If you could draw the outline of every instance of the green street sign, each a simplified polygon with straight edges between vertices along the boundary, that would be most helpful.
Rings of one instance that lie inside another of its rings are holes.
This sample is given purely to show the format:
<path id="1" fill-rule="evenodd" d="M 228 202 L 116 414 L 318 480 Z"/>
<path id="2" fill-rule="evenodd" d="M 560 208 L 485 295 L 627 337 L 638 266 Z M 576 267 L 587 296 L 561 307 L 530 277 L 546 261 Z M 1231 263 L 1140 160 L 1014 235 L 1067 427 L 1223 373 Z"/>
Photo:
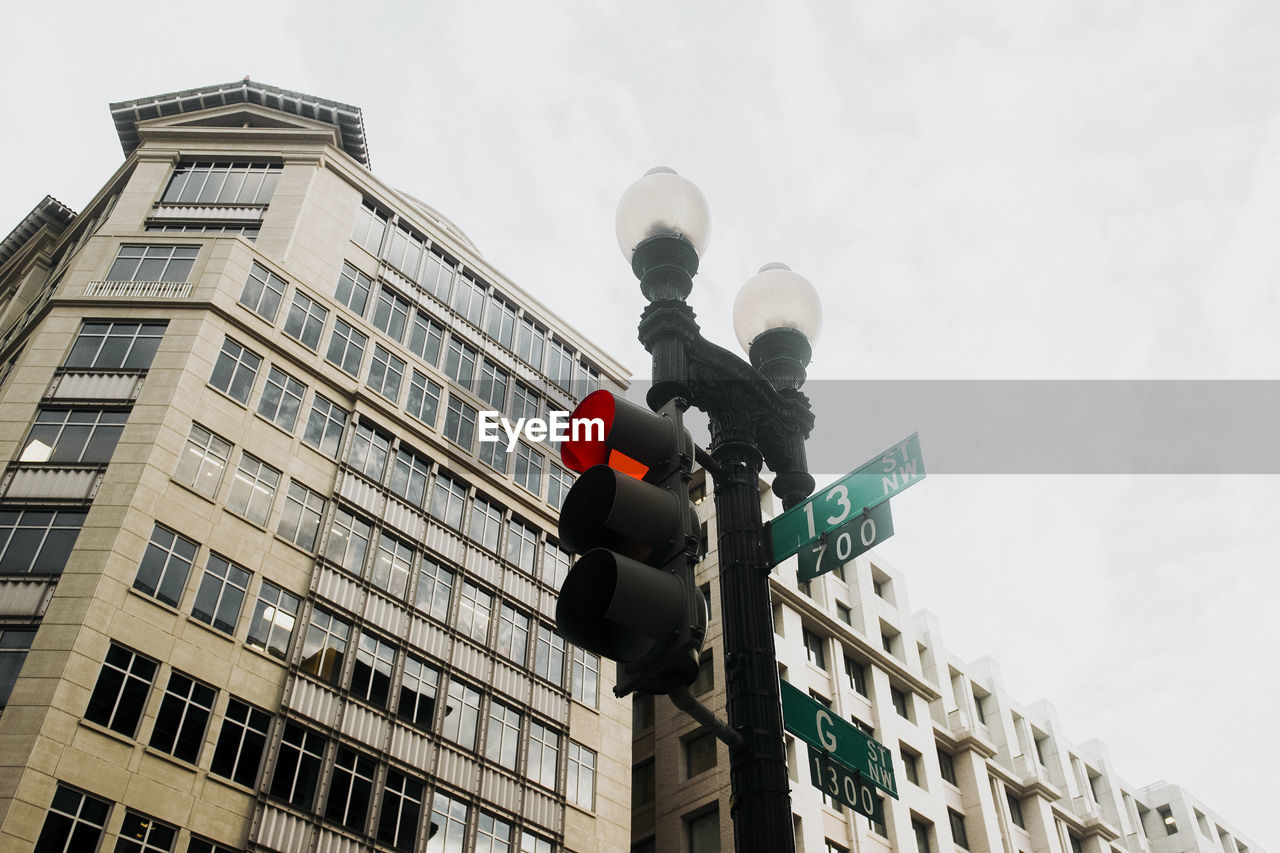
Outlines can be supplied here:
<path id="1" fill-rule="evenodd" d="M 768 524 L 774 565 L 794 554 L 804 545 L 818 538 L 820 534 L 838 527 L 856 515 L 883 502 L 891 496 L 924 478 L 926 474 L 917 434 L 913 434 L 844 477 L 837 483 L 780 515 Z"/>
<path id="2" fill-rule="evenodd" d="M 824 750 L 845 766 L 862 774 L 865 779 L 894 798 L 898 797 L 890 750 L 835 714 L 828 708 L 787 682 L 780 682 L 784 728 L 814 747 Z"/>
<path id="3" fill-rule="evenodd" d="M 840 527 L 822 534 L 819 539 L 802 546 L 797 554 L 799 567 L 798 574 L 800 582 L 807 581 L 838 568 L 890 537 L 894 533 L 889 501 L 883 501 Z"/>
<path id="4" fill-rule="evenodd" d="M 831 757 L 829 753 L 808 745 L 809 769 L 812 784 L 837 801 L 851 808 L 855 811 L 879 823 L 884 823 L 883 801 L 881 797 L 869 783 L 856 771 L 850 769 Z"/>

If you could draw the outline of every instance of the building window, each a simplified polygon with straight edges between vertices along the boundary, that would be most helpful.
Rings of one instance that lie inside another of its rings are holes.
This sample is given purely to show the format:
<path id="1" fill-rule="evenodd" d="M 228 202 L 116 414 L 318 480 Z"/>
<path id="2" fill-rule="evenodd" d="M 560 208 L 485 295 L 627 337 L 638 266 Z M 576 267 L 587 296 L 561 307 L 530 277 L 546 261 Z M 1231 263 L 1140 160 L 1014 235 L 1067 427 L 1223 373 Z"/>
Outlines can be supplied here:
<path id="1" fill-rule="evenodd" d="M 698 673 L 694 681 L 688 688 L 693 695 L 702 695 L 714 689 L 714 663 L 713 656 L 710 650 L 704 650 L 698 659 Z"/>
<path id="2" fill-rule="evenodd" d="M 433 319 L 420 311 L 415 311 L 408 344 L 410 350 L 425 362 L 434 367 L 437 366 L 443 342 L 444 327 Z"/>
<path id="3" fill-rule="evenodd" d="M 188 438 L 174 475 L 175 480 L 210 498 L 216 494 L 229 459 L 231 443 L 194 422 L 190 429 Z"/>
<path id="4" fill-rule="evenodd" d="M 491 296 L 485 327 L 486 333 L 505 348 L 511 349 L 514 342 L 514 335 L 517 318 L 516 309 L 495 294 Z"/>
<path id="5" fill-rule="evenodd" d="M 43 575 L 56 575 L 62 572 L 73 548 L 85 517 L 85 512 L 21 510 L 0 509 L 0 575 L 38 574 Z"/>
<path id="6" fill-rule="evenodd" d="M 836 613 L 837 617 L 840 621 L 850 625 L 852 624 L 852 613 L 850 607 L 838 602 L 835 605 Z"/>
<path id="7" fill-rule="evenodd" d="M 459 397 L 451 395 L 446 412 L 443 433 L 447 438 L 466 451 L 470 451 L 473 445 L 477 413 L 477 409 L 462 401 Z"/>
<path id="8" fill-rule="evenodd" d="M 907 748 L 905 744 L 900 744 L 900 756 L 904 769 L 904 774 L 906 778 L 911 784 L 922 787 L 920 768 L 920 756 Z"/>
<path id="9" fill-rule="evenodd" d="M 150 367 L 166 328 L 166 322 L 131 322 L 85 321 L 68 355 L 64 366 L 70 368 L 143 370 Z"/>
<path id="10" fill-rule="evenodd" d="M 457 620 L 457 627 L 461 634 L 470 638 L 483 646 L 486 642 L 492 607 L 492 595 L 478 588 L 468 581 L 464 581 L 461 588 L 460 602 Z"/>
<path id="11" fill-rule="evenodd" d="M 500 539 L 502 523 L 502 509 L 498 506 L 481 497 L 477 496 L 473 503 L 469 526 L 468 535 L 473 541 L 491 551 L 497 552 Z"/>
<path id="12" fill-rule="evenodd" d="M 342 671 L 351 625 L 319 607 L 313 609 L 310 624 L 303 645 L 300 668 L 305 671 L 333 684 L 338 684 Z"/>
<path id="13" fill-rule="evenodd" d="M 379 295 L 374 307 L 372 322 L 374 326 L 398 342 L 402 342 L 409 315 L 409 304 L 406 300 L 384 285 L 379 288 Z"/>
<path id="14" fill-rule="evenodd" d="M 85 719 L 104 726 L 129 737 L 133 737 L 145 706 L 150 688 L 158 666 L 156 662 L 112 642 L 109 648 L 85 713 Z"/>
<path id="15" fill-rule="evenodd" d="M 261 316 L 270 323 L 274 323 L 287 286 L 286 282 L 256 262 L 254 262 L 239 299 L 240 303 Z"/>
<path id="16" fill-rule="evenodd" d="M 985 703 L 986 696 L 974 692 L 974 702 L 975 712 L 979 723 L 987 725 Z"/>
<path id="17" fill-rule="evenodd" d="M 330 785 L 325 810 L 325 817 L 359 833 L 364 830 L 373 791 L 373 780 L 377 764 L 371 757 L 344 747 L 339 747 L 330 777 Z"/>
<path id="18" fill-rule="evenodd" d="M 969 846 L 964 815 L 961 813 L 949 808 L 948 813 L 952 838 L 956 845 L 967 850 Z"/>
<path id="19" fill-rule="evenodd" d="M 553 338 L 548 344 L 547 349 L 548 354 L 545 373 L 548 378 L 563 389 L 569 391 L 572 384 L 574 365 L 574 356 L 572 348 L 566 344 Z"/>
<path id="20" fill-rule="evenodd" d="M 230 847 L 211 840 L 194 835 L 190 836 L 187 849 L 187 853 L 239 853 Z"/>
<path id="21" fill-rule="evenodd" d="M 260 590 L 246 641 L 248 645 L 260 648 L 278 658 L 285 660 L 300 604 L 299 598 L 264 580 Z"/>
<path id="22" fill-rule="evenodd" d="M 116 853 L 172 853 L 173 845 L 177 835 L 177 829 L 154 818 L 128 809 L 122 823 L 117 844 L 115 848 Z"/>
<path id="23" fill-rule="evenodd" d="M 306 388 L 301 382 L 272 365 L 265 381 L 258 407 L 258 413 L 287 432 L 292 432 L 296 424 Z"/>
<path id="24" fill-rule="evenodd" d="M 336 318 L 325 359 L 345 372 L 354 377 L 358 376 L 368 338 L 341 318 Z"/>
<path id="25" fill-rule="evenodd" d="M 860 695 L 865 697 L 869 697 L 865 665 L 851 659 L 846 655 L 844 659 L 844 667 L 848 685 Z"/>
<path id="26" fill-rule="evenodd" d="M 270 200 L 282 167 L 278 164 L 258 163 L 226 163 L 199 162 L 177 165 L 161 200 L 166 203 L 213 205 L 266 205 Z"/>
<path id="27" fill-rule="evenodd" d="M 572 563 L 572 558 L 568 553 L 550 541 L 545 541 L 543 550 L 542 575 L 544 582 L 558 590 L 563 583 Z"/>
<path id="28" fill-rule="evenodd" d="M 691 818 L 686 818 L 687 842 L 689 853 L 717 853 L 721 850 L 720 837 L 719 816 L 718 809 L 714 809 Z"/>
<path id="29" fill-rule="evenodd" d="M 199 246 L 155 246 L 125 245 L 120 247 L 117 257 L 108 272 L 105 280 L 112 282 L 186 282 L 199 251 Z"/>
<path id="30" fill-rule="evenodd" d="M 1072 853 L 1083 853 L 1083 847 L 1081 839 L 1077 836 L 1073 834 L 1069 834 L 1068 837 Z"/>
<path id="31" fill-rule="evenodd" d="M 447 707 L 441 730 L 442 735 L 457 744 L 469 750 L 475 751 L 480 717 L 481 694 L 466 684 L 455 679 L 449 684 Z"/>
<path id="32" fill-rule="evenodd" d="M 481 812 L 478 818 L 476 834 L 476 852 L 483 851 L 485 853 L 507 853 L 511 850 L 512 832 L 510 824 L 486 812 Z"/>
<path id="33" fill-rule="evenodd" d="M 940 772 L 943 780 L 953 785 L 957 785 L 957 780 L 953 756 L 938 746 L 937 750 Z"/>
<path id="34" fill-rule="evenodd" d="M 519 357 L 536 370 L 541 371 L 543 364 L 543 357 L 545 345 L 545 331 L 526 317 L 521 317 L 517 340 L 516 353 Z"/>
<path id="35" fill-rule="evenodd" d="M 1020 828 L 1026 828 L 1021 805 L 1021 801 L 1013 795 L 1012 791 L 1006 790 L 1006 796 L 1012 822 Z"/>
<path id="36" fill-rule="evenodd" d="M 368 381 L 369 387 L 392 402 L 397 402 L 402 384 L 406 365 L 405 361 L 392 354 L 380 345 L 375 345 L 374 354 L 369 368 Z"/>
<path id="37" fill-rule="evenodd" d="M 428 853 L 452 853 L 463 850 L 469 813 L 469 808 L 465 802 L 454 799 L 438 791 L 434 797 L 430 821 L 433 827 L 440 828 L 427 847 Z"/>
<path id="38" fill-rule="evenodd" d="M 913 819 L 911 823 L 916 847 L 917 853 L 931 853 L 930 834 L 930 825 L 918 819 Z"/>
<path id="39" fill-rule="evenodd" d="M 528 616 L 516 610 L 509 605 L 503 604 L 500 609 L 496 648 L 499 653 L 524 667 L 526 659 L 530 627 L 530 620 Z"/>
<path id="40" fill-rule="evenodd" d="M 303 435 L 303 441 L 331 459 L 337 460 L 348 413 L 344 410 L 317 393 L 313 398 L 308 420 Z"/>
<path id="41" fill-rule="evenodd" d="M 534 528 L 513 519 L 509 526 L 505 554 L 506 559 L 530 575 L 534 574 L 538 534 Z"/>
<path id="42" fill-rule="evenodd" d="M 197 761 L 217 690 L 177 671 L 172 671 L 164 694 L 150 741 L 150 746 L 193 764 Z"/>
<path id="43" fill-rule="evenodd" d="M 715 767 L 717 763 L 717 751 L 715 735 L 711 732 L 703 731 L 685 740 L 684 745 L 686 777 L 691 778 Z"/>
<path id="44" fill-rule="evenodd" d="M 36 853 L 74 853 L 97 850 L 111 808 L 111 803 L 86 794 L 59 783 L 55 792 L 40 835 L 35 847 Z"/>
<path id="45" fill-rule="evenodd" d="M 169 605 L 176 606 L 184 589 L 198 548 L 198 544 L 156 523 L 149 544 L 136 575 L 133 587 Z"/>
<path id="46" fill-rule="evenodd" d="M 507 392 L 510 382 L 510 375 L 504 370 L 485 358 L 481 363 L 477 395 L 480 399 L 488 404 L 493 411 L 502 412 L 506 410 L 506 400 Z"/>
<path id="47" fill-rule="evenodd" d="M 40 409 L 17 461 L 25 463 L 82 464 L 105 464 L 110 460 L 128 417 L 128 412 L 120 411 L 75 409 L 69 410 Z"/>
<path id="48" fill-rule="evenodd" d="M 397 452 L 393 465 L 388 489 L 414 507 L 420 507 L 425 497 L 430 465 L 428 460 L 402 446 Z"/>
<path id="49" fill-rule="evenodd" d="M 423 803 L 423 783 L 394 770 L 388 770 L 377 828 L 377 841 L 396 849 L 411 850 L 414 846 Z"/>
<path id="50" fill-rule="evenodd" d="M 35 630 L 7 628 L 0 627 L 0 711 L 7 705 L 13 688 L 35 636 Z"/>
<path id="51" fill-rule="evenodd" d="M 251 575 L 248 570 L 231 562 L 216 554 L 210 554 L 206 563 L 206 568 L 200 584 L 192 610 L 192 617 L 224 632 L 233 635 Z"/>
<path id="52" fill-rule="evenodd" d="M 419 568 L 418 581 L 415 593 L 415 607 L 442 623 L 447 621 L 454 576 L 452 572 L 428 557 L 424 557 Z"/>
<path id="53" fill-rule="evenodd" d="M 414 278 L 417 273 L 425 247 L 424 239 L 415 234 L 404 223 L 398 223 L 396 227 L 390 231 L 389 241 L 384 255 L 390 264 L 405 273 L 408 278 Z"/>
<path id="54" fill-rule="evenodd" d="M 270 787 L 270 795 L 304 811 L 311 809 L 320 773 L 326 746 L 326 738 L 295 723 L 287 722 L 284 729 Z"/>
<path id="55" fill-rule="evenodd" d="M 1172 835 L 1178 833 L 1178 828 L 1176 820 L 1172 813 L 1172 810 L 1167 806 L 1160 806 L 1157 810 L 1160 817 L 1165 827 L 1167 835 Z"/>
<path id="56" fill-rule="evenodd" d="M 485 753 L 488 758 L 509 769 L 515 771 L 517 764 L 522 715 L 516 710 L 494 700 L 490 704 L 487 740 Z"/>
<path id="57" fill-rule="evenodd" d="M 807 629 L 803 629 L 803 639 L 809 663 L 821 669 L 826 670 L 825 653 L 825 639 Z"/>
<path id="58" fill-rule="evenodd" d="M 498 472 L 505 475 L 508 469 L 510 456 L 502 440 L 488 441 L 481 440 L 476 454 L 481 461 Z"/>
<path id="59" fill-rule="evenodd" d="M 370 545 L 372 530 L 370 523 L 341 509 L 337 509 L 332 519 L 324 557 L 355 575 L 361 575 Z"/>
<path id="60" fill-rule="evenodd" d="M 438 671 L 412 655 L 407 655 L 397 698 L 397 714 L 403 719 L 420 728 L 429 729 L 433 720 L 439 675 Z"/>
<path id="61" fill-rule="evenodd" d="M 899 716 L 909 720 L 911 719 L 910 708 L 910 702 L 908 692 L 895 688 L 891 688 L 891 694 L 893 705 Z"/>
<path id="62" fill-rule="evenodd" d="M 540 494 L 544 461 L 543 455 L 535 451 L 525 443 L 521 442 L 517 445 L 514 475 L 515 482 L 536 495 Z"/>
<path id="63" fill-rule="evenodd" d="M 459 275 L 454 290 L 451 305 L 461 316 L 477 328 L 481 325 L 485 299 L 485 291 L 484 287 L 466 275 Z"/>
<path id="64" fill-rule="evenodd" d="M 539 625 L 535 650 L 534 673 L 560 687 L 563 683 L 563 672 L 565 653 L 565 644 L 563 638 L 545 625 Z"/>
<path id="65" fill-rule="evenodd" d="M 391 438 L 372 429 L 367 424 L 361 423 L 356 426 L 348 453 L 347 464 L 375 483 L 381 483 L 390 452 Z"/>
<path id="66" fill-rule="evenodd" d="M 598 694 L 600 659 L 597 655 L 580 648 L 574 646 L 572 655 L 571 670 L 571 697 L 587 706 L 594 708 L 598 708 Z"/>
<path id="67" fill-rule="evenodd" d="M 473 388 L 477 354 L 475 350 L 456 337 L 451 337 L 446 351 L 444 371 L 451 379 L 461 387 L 468 390 Z"/>
<path id="68" fill-rule="evenodd" d="M 336 300 L 358 315 L 363 316 L 367 306 L 372 284 L 372 280 L 348 263 L 344 264 L 335 293 Z"/>
<path id="69" fill-rule="evenodd" d="M 390 693 L 391 677 L 394 668 L 396 649 L 391 645 L 365 632 L 361 635 L 356 651 L 350 684 L 350 691 L 357 698 L 380 707 L 386 707 Z"/>
<path id="70" fill-rule="evenodd" d="M 652 694 L 635 694 L 633 698 L 633 719 L 632 728 L 634 732 L 640 732 L 652 727 L 655 719 L 655 703 Z"/>
<path id="71" fill-rule="evenodd" d="M 261 527 L 266 524 L 281 476 L 280 471 L 243 451 L 240 462 L 231 485 L 226 501 L 227 508 Z"/>
<path id="72" fill-rule="evenodd" d="M 848 853 L 848 848 L 842 846 L 828 839 L 824 839 L 826 844 L 826 853 Z"/>
<path id="73" fill-rule="evenodd" d="M 328 312 L 324 307 L 300 291 L 295 290 L 293 299 L 283 327 L 284 333 L 297 340 L 312 351 L 317 350 Z"/>
<path id="74" fill-rule="evenodd" d="M 589 811 L 594 810 L 594 789 L 596 762 L 596 753 L 570 739 L 568 747 L 567 759 L 566 796 L 569 803 L 577 805 Z"/>
<path id="75" fill-rule="evenodd" d="M 560 735 L 537 722 L 531 721 L 528 748 L 526 774 L 531 781 L 550 789 L 556 789 L 560 743 Z"/>
<path id="76" fill-rule="evenodd" d="M 434 427 L 437 417 L 442 391 L 442 386 L 415 370 L 413 370 L 406 405 L 407 412 L 429 426 Z"/>
<path id="77" fill-rule="evenodd" d="M 647 806 L 653 803 L 655 799 L 655 762 L 652 758 L 633 765 L 632 771 L 632 806 L 633 810 Z"/>
<path id="78" fill-rule="evenodd" d="M 277 529 L 277 534 L 308 552 L 314 550 L 318 534 L 320 521 L 324 513 L 326 500 L 319 494 L 295 480 L 290 483 Z"/>
<path id="79" fill-rule="evenodd" d="M 388 220 L 388 216 L 380 211 L 369 202 L 365 201 L 358 212 L 355 225 L 351 239 L 374 255 L 378 255 Z"/>
<path id="80" fill-rule="evenodd" d="M 465 505 L 467 486 L 442 472 L 437 474 L 433 489 L 430 512 L 433 517 L 456 530 L 461 530 L 462 514 Z"/>
<path id="81" fill-rule="evenodd" d="M 412 569 L 414 553 L 410 546 L 382 532 L 372 568 L 371 580 L 375 586 L 401 601 L 405 598 Z"/>
<path id="82" fill-rule="evenodd" d="M 549 467 L 547 502 L 551 505 L 553 509 L 560 510 L 575 478 L 567 469 L 553 462 Z"/>
<path id="83" fill-rule="evenodd" d="M 215 364 L 209 383 L 213 387 L 225 393 L 242 404 L 246 405 L 262 360 L 261 356 L 249 350 L 228 336 L 224 341 L 220 354 Z"/>

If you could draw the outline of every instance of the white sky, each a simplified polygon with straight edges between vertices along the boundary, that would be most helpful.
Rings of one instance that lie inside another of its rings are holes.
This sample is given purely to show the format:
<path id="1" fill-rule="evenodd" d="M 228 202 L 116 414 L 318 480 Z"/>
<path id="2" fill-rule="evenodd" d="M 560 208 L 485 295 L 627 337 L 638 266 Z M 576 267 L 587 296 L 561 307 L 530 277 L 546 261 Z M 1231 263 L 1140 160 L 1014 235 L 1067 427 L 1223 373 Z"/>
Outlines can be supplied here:
<path id="1" fill-rule="evenodd" d="M 0 195 L 0 233 L 15 225 L 46 192 L 79 210 L 123 159 L 106 104 L 244 77 L 362 107 L 376 173 L 454 218 L 499 268 L 642 375 L 648 359 L 634 338 L 642 298 L 613 241 L 613 209 L 623 189 L 653 164 L 671 165 L 700 185 L 712 205 L 713 236 L 691 299 L 709 337 L 730 345 L 729 310 L 738 286 L 763 263 L 781 259 L 816 283 L 827 310 L 810 375 L 825 378 L 1279 378 L 1280 138 L 1280 6 L 1256 2 L 1146 3 L 1074 0 L 1002 3 L 509 3 L 449 1 L 402 8 L 384 3 L 225 3 L 202 9 L 158 3 L 28 4 L 7 10 L 11 36 L 0 58 L 9 126 L 0 143 L 7 171 Z M 1280 480 L 1275 477 L 932 477 L 894 500 L 896 535 L 881 551 L 906 573 L 911 605 L 938 613 L 949 650 L 967 659 L 991 654 L 1019 701 L 1050 698 L 1072 740 L 1104 739 L 1120 774 L 1139 786 L 1162 778 L 1184 785 L 1260 845 L 1280 851 L 1274 768 L 1280 764 L 1272 718 L 1280 702 L 1277 558 Z M 849 468 L 883 448 L 859 443 L 853 423 Z"/>

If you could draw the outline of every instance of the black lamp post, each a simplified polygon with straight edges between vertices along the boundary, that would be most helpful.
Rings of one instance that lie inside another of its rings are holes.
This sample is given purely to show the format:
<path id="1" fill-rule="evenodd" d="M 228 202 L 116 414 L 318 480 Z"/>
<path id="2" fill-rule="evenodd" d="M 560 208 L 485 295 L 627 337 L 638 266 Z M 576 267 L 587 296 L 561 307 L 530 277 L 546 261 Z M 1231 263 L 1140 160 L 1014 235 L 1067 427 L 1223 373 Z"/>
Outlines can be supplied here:
<path id="1" fill-rule="evenodd" d="M 745 284 L 734 303 L 734 327 L 751 363 L 702 337 L 693 311 L 686 302 L 710 230 L 707 203 L 695 185 L 666 168 L 651 170 L 625 192 L 617 210 L 617 237 L 648 301 L 639 324 L 639 339 L 653 357 L 653 384 L 646 402 L 655 410 L 676 397 L 709 415 L 711 442 L 707 466 L 715 483 L 728 723 L 743 739 L 730 750 L 733 824 L 736 850 L 775 853 L 795 850 L 769 586 L 769 564 L 757 485 L 763 462 L 775 473 L 773 488 L 787 509 L 810 495 L 815 484 L 807 469 L 804 444 L 814 425 L 809 400 L 800 390 L 821 322 L 821 307 L 813 285 L 781 264 L 769 264 Z"/>

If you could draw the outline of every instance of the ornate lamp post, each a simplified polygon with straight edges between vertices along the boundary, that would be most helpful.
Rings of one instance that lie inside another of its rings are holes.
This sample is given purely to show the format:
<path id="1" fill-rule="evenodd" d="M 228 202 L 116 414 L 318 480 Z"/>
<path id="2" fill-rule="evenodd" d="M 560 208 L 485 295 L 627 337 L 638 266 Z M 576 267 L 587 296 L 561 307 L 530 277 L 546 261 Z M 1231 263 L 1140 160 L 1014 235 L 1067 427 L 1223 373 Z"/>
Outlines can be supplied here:
<path id="1" fill-rule="evenodd" d="M 787 509 L 810 495 L 815 484 L 807 469 L 804 444 L 814 425 L 809 401 L 800 390 L 821 324 L 821 305 L 813 285 L 781 264 L 769 264 L 745 284 L 734 303 L 734 329 L 751 363 L 702 337 L 692 309 L 686 301 L 711 229 L 707 202 L 697 187 L 668 168 L 655 168 L 627 189 L 619 203 L 616 222 L 618 240 L 648 302 L 639 322 L 639 338 L 653 358 L 653 383 L 646 402 L 655 410 L 675 398 L 709 416 L 711 439 L 709 458 L 703 460 L 715 483 L 728 723 L 743 739 L 731 749 L 732 817 L 737 851 L 794 851 L 789 783 L 786 765 L 769 586 L 769 563 L 757 485 L 763 462 L 774 472 L 773 488 Z"/>

